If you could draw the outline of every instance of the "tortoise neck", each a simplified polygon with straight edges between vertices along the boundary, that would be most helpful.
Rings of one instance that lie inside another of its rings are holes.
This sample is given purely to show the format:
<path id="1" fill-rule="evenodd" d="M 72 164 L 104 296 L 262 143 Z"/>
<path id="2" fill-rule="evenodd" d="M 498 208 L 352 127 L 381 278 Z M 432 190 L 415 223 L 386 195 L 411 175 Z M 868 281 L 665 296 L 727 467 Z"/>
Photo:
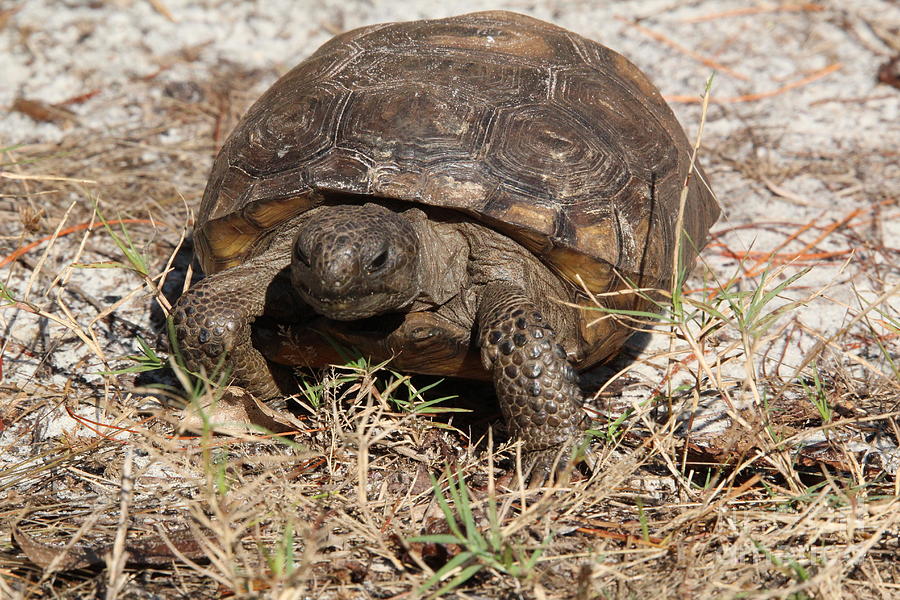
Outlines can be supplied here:
<path id="1" fill-rule="evenodd" d="M 417 296 L 415 310 L 425 310 L 441 306 L 466 289 L 468 280 L 467 269 L 469 262 L 469 246 L 457 223 L 438 220 L 429 217 L 421 210 L 415 208 L 403 212 L 402 216 L 408 219 L 415 231 L 419 242 L 419 254 L 417 264 L 419 292 Z"/>

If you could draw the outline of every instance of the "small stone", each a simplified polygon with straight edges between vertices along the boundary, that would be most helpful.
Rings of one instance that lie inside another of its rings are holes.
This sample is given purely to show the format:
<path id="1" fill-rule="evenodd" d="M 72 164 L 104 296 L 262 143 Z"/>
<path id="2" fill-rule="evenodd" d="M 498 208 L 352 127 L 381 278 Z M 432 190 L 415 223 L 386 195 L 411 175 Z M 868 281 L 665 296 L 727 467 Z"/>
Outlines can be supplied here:
<path id="1" fill-rule="evenodd" d="M 517 347 L 521 347 L 525 345 L 527 341 L 527 337 L 521 333 L 517 333 L 513 335 L 513 341 Z"/>
<path id="2" fill-rule="evenodd" d="M 518 375 L 518 370 L 516 366 L 512 365 L 507 365 L 504 369 L 505 375 L 510 378 L 516 378 Z"/>
<path id="3" fill-rule="evenodd" d="M 498 347 L 501 353 L 505 355 L 511 354 L 514 348 L 512 341 L 507 339 L 500 343 Z"/>

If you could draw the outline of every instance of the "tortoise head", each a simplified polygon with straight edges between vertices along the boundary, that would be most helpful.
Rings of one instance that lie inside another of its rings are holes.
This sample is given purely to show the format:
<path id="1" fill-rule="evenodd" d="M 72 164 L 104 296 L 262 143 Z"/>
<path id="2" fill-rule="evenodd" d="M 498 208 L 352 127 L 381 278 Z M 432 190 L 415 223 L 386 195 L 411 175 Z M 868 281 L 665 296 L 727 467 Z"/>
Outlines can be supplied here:
<path id="1" fill-rule="evenodd" d="M 364 318 L 401 309 L 419 295 L 420 287 L 418 270 L 419 242 L 413 226 L 403 217 L 378 204 L 323 206 L 311 211 L 311 217 L 301 224 L 294 241 L 291 268 L 292 283 L 303 299 L 317 312 L 329 318 L 344 321 Z"/>

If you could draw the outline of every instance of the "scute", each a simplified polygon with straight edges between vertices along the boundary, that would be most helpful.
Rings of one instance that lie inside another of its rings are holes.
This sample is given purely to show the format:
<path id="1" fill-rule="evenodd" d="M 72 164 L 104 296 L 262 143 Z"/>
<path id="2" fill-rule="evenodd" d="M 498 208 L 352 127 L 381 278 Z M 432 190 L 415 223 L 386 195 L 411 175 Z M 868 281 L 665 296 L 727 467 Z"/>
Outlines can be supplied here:
<path id="1" fill-rule="evenodd" d="M 653 107 L 645 104 L 642 96 L 635 95 L 633 90 L 614 78 L 597 79 L 596 72 L 585 70 L 565 70 L 557 74 L 553 102 L 590 116 L 593 128 L 602 134 L 604 140 L 621 154 L 621 159 L 636 175 L 649 182 L 655 175 L 671 173 L 677 166 L 676 141 L 660 120 Z"/>
<path id="2" fill-rule="evenodd" d="M 409 168 L 416 170 L 431 164 L 467 159 L 473 155 L 481 140 L 489 108 L 476 102 L 462 102 L 447 95 L 434 94 L 432 86 L 406 82 L 395 85 L 361 92 L 354 92 L 341 124 L 337 142 L 342 147 L 353 148 L 366 155 L 377 164 L 393 164 L 402 169 Z"/>
<path id="3" fill-rule="evenodd" d="M 628 168 L 617 140 L 609 136 L 601 136 L 604 132 L 583 121 L 580 115 L 568 109 L 544 103 L 539 105 L 525 105 L 497 111 L 488 144 L 490 149 L 486 157 L 488 168 L 507 187 L 517 190 L 524 196 L 523 200 L 554 204 L 561 210 L 580 210 L 579 203 L 594 203 L 596 198 L 608 198 L 616 194 L 628 179 Z"/>
<path id="4" fill-rule="evenodd" d="M 417 84 L 419 80 L 410 78 L 410 74 L 417 73 L 427 74 L 427 84 L 436 88 L 444 88 L 445 98 L 458 102 L 465 102 L 472 99 L 484 105 L 511 106 L 529 102 L 537 102 L 547 98 L 552 77 L 551 70 L 542 64 L 534 65 L 510 62 L 498 62 L 495 55 L 443 47 L 419 47 L 404 49 L 387 47 L 372 50 L 358 56 L 342 75 L 356 92 L 385 89 L 393 85 L 406 83 Z"/>
<path id="5" fill-rule="evenodd" d="M 217 158 L 200 210 L 197 229 L 198 247 L 204 268 L 211 273 L 244 260 L 265 246 L 265 237 L 287 220 L 317 204 L 316 190 L 386 197 L 457 210 L 510 236 L 575 285 L 586 285 L 593 293 L 623 290 L 628 282 L 645 286 L 666 286 L 671 275 L 680 190 L 686 180 L 690 183 L 684 229 L 700 245 L 719 211 L 698 167 L 688 178 L 691 149 L 678 122 L 654 86 L 626 59 L 597 43 L 530 17 L 497 11 L 444 19 L 366 27 L 338 36 L 283 77 L 249 110 Z M 603 353 L 610 327 L 596 327 L 585 336 L 595 358 Z M 686 263 L 696 255 L 686 243 Z M 634 308 L 635 299 L 616 301 Z"/>

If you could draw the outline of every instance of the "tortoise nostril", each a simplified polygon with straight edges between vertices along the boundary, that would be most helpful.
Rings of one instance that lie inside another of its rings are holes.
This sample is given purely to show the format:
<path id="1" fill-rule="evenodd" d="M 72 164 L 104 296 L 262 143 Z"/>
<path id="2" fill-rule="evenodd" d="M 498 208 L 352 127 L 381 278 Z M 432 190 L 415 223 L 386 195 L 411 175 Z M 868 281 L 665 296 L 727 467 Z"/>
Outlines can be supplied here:
<path id="1" fill-rule="evenodd" d="M 389 251 L 386 249 L 381 252 L 373 259 L 372 259 L 367 267 L 367 272 L 372 273 L 382 269 L 386 265 L 388 258 Z"/>

